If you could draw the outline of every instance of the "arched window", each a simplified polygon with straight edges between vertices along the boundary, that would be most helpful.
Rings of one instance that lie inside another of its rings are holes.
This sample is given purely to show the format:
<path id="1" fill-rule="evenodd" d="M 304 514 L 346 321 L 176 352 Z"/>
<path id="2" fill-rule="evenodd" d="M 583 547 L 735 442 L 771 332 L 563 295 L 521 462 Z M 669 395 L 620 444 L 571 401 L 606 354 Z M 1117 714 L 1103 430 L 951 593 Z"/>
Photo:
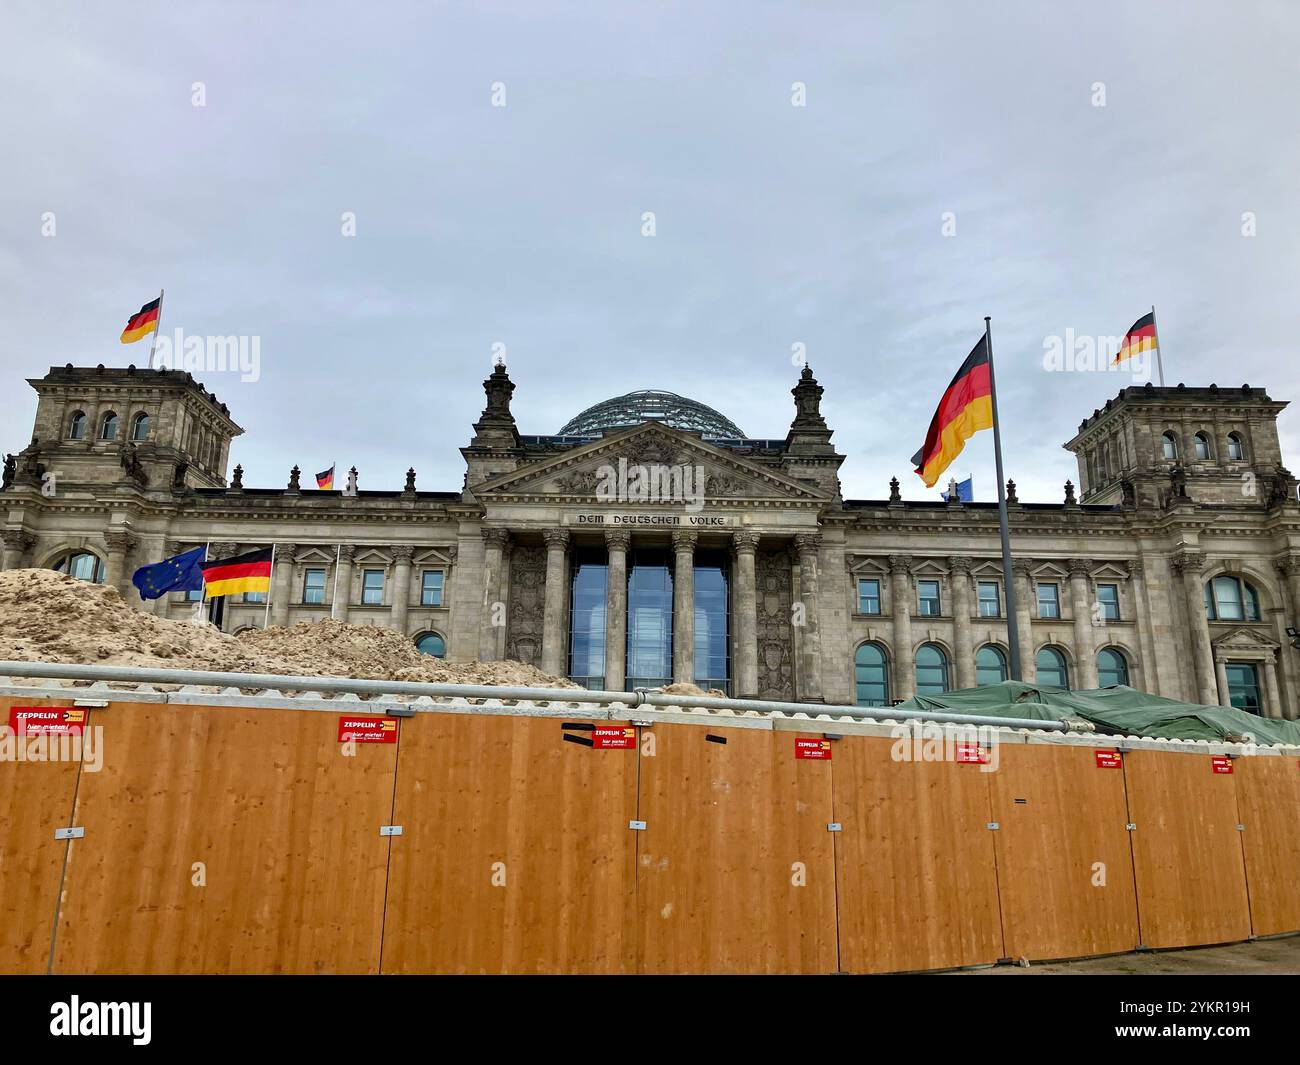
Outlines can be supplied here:
<path id="1" fill-rule="evenodd" d="M 88 552 L 76 551 L 62 556 L 51 568 L 90 583 L 103 584 L 105 575 L 104 564 L 97 556 Z"/>
<path id="2" fill-rule="evenodd" d="M 68 435 L 69 439 L 79 440 L 85 438 L 87 418 L 84 412 L 79 410 L 73 413 L 70 420 Z"/>
<path id="3" fill-rule="evenodd" d="M 1255 588 L 1247 582 L 1236 577 L 1226 575 L 1217 577 L 1205 585 L 1204 596 L 1208 619 L 1214 621 L 1259 621 L 1261 617 L 1258 594 Z"/>
<path id="4" fill-rule="evenodd" d="M 927 643 L 918 648 L 915 657 L 916 689 L 918 695 L 932 695 L 949 691 L 948 672 L 948 660 L 943 650 L 936 645 Z"/>
<path id="5" fill-rule="evenodd" d="M 1104 687 L 1129 684 L 1129 673 L 1127 661 L 1123 653 L 1115 648 L 1102 648 L 1097 655 L 1099 686 Z"/>
<path id="6" fill-rule="evenodd" d="M 977 686 L 983 686 L 1001 683 L 1007 679 L 1007 667 L 1005 657 L 1000 649 L 991 645 L 986 645 L 978 650 L 976 657 L 976 680 Z"/>
<path id="7" fill-rule="evenodd" d="M 148 438 L 150 426 L 150 419 L 148 414 L 144 412 L 140 412 L 135 415 L 132 424 L 131 440 L 136 441 L 142 441 Z"/>
<path id="8" fill-rule="evenodd" d="M 1237 432 L 1228 433 L 1227 442 L 1227 456 L 1229 460 L 1240 461 L 1244 460 L 1244 448 L 1241 436 Z"/>
<path id="9" fill-rule="evenodd" d="M 1197 460 L 1208 460 L 1211 456 L 1209 438 L 1204 432 L 1198 432 L 1194 438 L 1194 455 Z"/>
<path id="10" fill-rule="evenodd" d="M 1039 650 L 1035 659 L 1038 684 L 1065 688 L 1069 687 L 1068 669 L 1064 654 L 1060 650 L 1047 646 Z"/>
<path id="11" fill-rule="evenodd" d="M 415 644 L 417 652 L 439 658 L 446 658 L 445 642 L 442 636 L 433 632 L 422 635 L 416 639 Z"/>
<path id="12" fill-rule="evenodd" d="M 115 440 L 117 436 L 118 422 L 118 417 L 116 413 L 110 411 L 103 416 L 100 434 L 100 439 L 108 441 Z"/>
<path id="13" fill-rule="evenodd" d="M 1166 431 L 1161 438 L 1162 455 L 1165 460 L 1174 461 L 1178 460 L 1178 447 L 1176 435 L 1171 431 Z"/>
<path id="14" fill-rule="evenodd" d="M 884 650 L 876 643 L 864 643 L 858 647 L 855 656 L 856 703 L 860 706 L 887 706 L 889 701 L 888 663 Z"/>

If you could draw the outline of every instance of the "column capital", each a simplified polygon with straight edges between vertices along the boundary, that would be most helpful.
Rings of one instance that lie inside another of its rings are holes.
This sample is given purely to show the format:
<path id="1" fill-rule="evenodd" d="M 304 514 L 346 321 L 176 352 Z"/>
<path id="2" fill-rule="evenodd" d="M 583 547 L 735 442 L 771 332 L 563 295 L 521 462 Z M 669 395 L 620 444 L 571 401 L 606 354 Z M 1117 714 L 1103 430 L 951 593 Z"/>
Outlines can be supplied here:
<path id="1" fill-rule="evenodd" d="M 693 552 L 698 540 L 698 533 L 693 530 L 673 530 L 672 535 L 672 542 L 674 549 L 678 552 Z"/>
<path id="2" fill-rule="evenodd" d="M 888 556 L 888 563 L 891 574 L 907 576 L 906 575 L 910 574 L 913 562 L 913 557 L 909 554 L 892 554 Z"/>
<path id="3" fill-rule="evenodd" d="M 488 527 L 480 530 L 483 541 L 487 547 L 496 547 L 504 549 L 509 540 L 509 533 L 507 529 L 492 527 Z"/>
<path id="4" fill-rule="evenodd" d="M 294 563 L 302 563 L 306 561 L 306 556 L 313 550 L 321 550 L 327 553 L 328 547 L 320 547 L 317 545 L 296 543 L 288 545 L 281 545 L 282 550 L 286 555 L 290 555 Z"/>
<path id="5" fill-rule="evenodd" d="M 794 538 L 794 544 L 801 559 L 808 556 L 815 556 L 820 549 L 822 542 L 822 537 L 820 533 L 799 533 Z"/>
<path id="6" fill-rule="evenodd" d="M 356 551 L 356 546 L 348 543 L 338 544 L 337 552 L 337 556 L 340 561 L 352 562 Z"/>
<path id="7" fill-rule="evenodd" d="M 966 556 L 951 556 L 948 561 L 951 571 L 955 574 L 970 574 L 973 563 L 973 559 Z"/>
<path id="8" fill-rule="evenodd" d="M 559 528 L 551 528 L 543 531 L 543 537 L 548 551 L 566 549 L 570 542 L 571 537 L 567 529 Z"/>
<path id="9" fill-rule="evenodd" d="M 760 541 L 760 534 L 751 530 L 744 530 L 733 533 L 732 540 L 734 549 L 738 553 L 755 553 Z"/>
<path id="10" fill-rule="evenodd" d="M 1091 576 L 1093 566 L 1090 560 L 1079 558 L 1066 559 L 1066 568 L 1071 578 L 1078 577 L 1086 579 Z"/>
<path id="11" fill-rule="evenodd" d="M 1032 576 L 1032 561 L 1027 559 L 1019 558 L 1012 560 L 1012 570 L 1014 576 L 1021 577 L 1029 580 Z"/>
<path id="12" fill-rule="evenodd" d="M 2 541 L 6 548 L 25 551 L 35 544 L 36 540 L 35 536 L 21 529 L 4 529 L 2 535 Z"/>
<path id="13" fill-rule="evenodd" d="M 192 548 L 188 548 L 182 541 L 172 540 L 165 540 L 164 545 L 165 557 L 172 557 Z"/>
<path id="14" fill-rule="evenodd" d="M 624 552 L 630 549 L 631 535 L 629 531 L 622 529 L 607 529 L 605 532 L 605 539 L 608 550 L 620 550 Z"/>
<path id="15" fill-rule="evenodd" d="M 1204 556 L 1200 551 L 1182 550 L 1172 556 L 1170 562 L 1177 574 L 1197 574 L 1203 569 L 1205 562 Z"/>
<path id="16" fill-rule="evenodd" d="M 395 545 L 390 548 L 394 557 L 394 561 L 400 563 L 410 563 L 413 557 L 414 549 L 412 545 Z"/>
<path id="17" fill-rule="evenodd" d="M 454 565 L 456 563 L 458 556 L 458 545 L 452 545 L 444 549 L 447 559 L 448 566 Z"/>
<path id="18" fill-rule="evenodd" d="M 1279 570 L 1288 577 L 1300 576 L 1300 552 L 1291 552 L 1276 559 L 1276 564 Z"/>

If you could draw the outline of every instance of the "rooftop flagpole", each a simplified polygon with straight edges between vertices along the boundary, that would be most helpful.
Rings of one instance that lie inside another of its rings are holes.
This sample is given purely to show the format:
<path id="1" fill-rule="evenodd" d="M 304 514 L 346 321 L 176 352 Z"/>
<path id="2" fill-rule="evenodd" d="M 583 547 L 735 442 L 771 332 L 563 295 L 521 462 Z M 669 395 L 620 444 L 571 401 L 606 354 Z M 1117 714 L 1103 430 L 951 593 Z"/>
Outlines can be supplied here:
<path id="1" fill-rule="evenodd" d="M 988 359 L 990 395 L 993 425 L 1003 577 L 1003 588 L 1007 623 L 1010 678 L 1016 681 L 1023 680 L 1017 617 L 1014 600 L 1014 582 L 1010 544 L 1000 431 L 991 331 L 991 318 L 986 316 L 985 342 Z"/>
<path id="2" fill-rule="evenodd" d="M 274 566 L 275 562 L 276 545 L 273 541 L 272 547 L 271 564 L 271 581 L 268 587 L 264 616 L 264 623 L 263 628 L 266 629 L 269 625 L 269 612 L 275 576 Z"/>
<path id="3" fill-rule="evenodd" d="M 155 321 L 155 326 L 148 365 L 149 369 L 154 369 L 154 358 L 156 347 L 156 343 L 161 327 L 161 318 L 163 299 L 166 291 L 160 288 L 158 315 Z"/>
<path id="4" fill-rule="evenodd" d="M 1156 319 L 1155 308 L 1153 303 L 1151 310 L 1156 352 L 1159 381 L 1160 387 L 1164 387 L 1165 383 L 1159 337 L 1158 326 Z"/>

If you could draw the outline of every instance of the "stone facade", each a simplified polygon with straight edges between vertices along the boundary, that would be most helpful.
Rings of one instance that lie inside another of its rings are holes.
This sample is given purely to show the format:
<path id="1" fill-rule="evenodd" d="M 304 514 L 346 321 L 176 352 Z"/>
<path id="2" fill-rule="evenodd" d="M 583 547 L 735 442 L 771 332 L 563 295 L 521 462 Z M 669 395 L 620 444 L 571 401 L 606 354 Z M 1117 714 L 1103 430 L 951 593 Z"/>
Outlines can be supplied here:
<path id="1" fill-rule="evenodd" d="M 417 491 L 413 469 L 401 491 L 304 490 L 296 468 L 284 488 L 249 488 L 227 470 L 230 442 L 241 431 L 224 405 L 183 371 L 65 367 L 29 382 L 39 395 L 32 443 L 6 459 L 0 514 L 4 568 L 70 565 L 114 585 L 139 608 L 182 618 L 195 608 L 181 593 L 142 604 L 129 581 L 135 568 L 207 542 L 215 556 L 275 543 L 271 602 L 230 602 L 222 623 L 228 630 L 332 617 L 441 638 L 452 660 L 514 657 L 558 674 L 570 673 L 571 591 L 578 551 L 606 559 L 607 600 L 602 623 L 605 685 L 620 690 L 626 681 L 630 573 L 648 551 L 672 574 L 670 676 L 693 680 L 708 625 L 696 611 L 701 564 L 724 567 L 729 689 L 740 696 L 846 704 L 858 699 L 856 663 L 881 654 L 886 700 L 905 699 L 940 676 L 953 688 L 983 682 L 990 663 L 1008 657 L 1006 612 L 1017 612 L 1024 677 L 1063 665 L 1072 687 L 1114 681 L 1117 656 L 1132 686 L 1174 698 L 1217 704 L 1253 676 L 1261 713 L 1294 718 L 1300 713 L 1300 666 L 1287 629 L 1300 626 L 1300 513 L 1294 480 L 1282 463 L 1275 420 L 1284 406 L 1259 389 L 1129 387 L 1092 415 L 1066 445 L 1078 458 L 1080 498 L 1067 481 L 1063 503 L 1022 503 L 1008 485 L 1014 568 L 1009 598 L 1003 588 L 996 504 L 902 501 L 894 484 L 887 499 L 843 500 L 837 454 L 820 408 L 822 388 L 806 368 L 793 390 L 795 415 L 784 439 L 729 439 L 651 419 L 585 436 L 522 436 L 511 408 L 515 385 L 501 366 L 485 382 L 486 405 L 465 448 L 466 479 L 461 491 Z M 631 485 L 638 469 L 684 491 L 680 498 Z"/>

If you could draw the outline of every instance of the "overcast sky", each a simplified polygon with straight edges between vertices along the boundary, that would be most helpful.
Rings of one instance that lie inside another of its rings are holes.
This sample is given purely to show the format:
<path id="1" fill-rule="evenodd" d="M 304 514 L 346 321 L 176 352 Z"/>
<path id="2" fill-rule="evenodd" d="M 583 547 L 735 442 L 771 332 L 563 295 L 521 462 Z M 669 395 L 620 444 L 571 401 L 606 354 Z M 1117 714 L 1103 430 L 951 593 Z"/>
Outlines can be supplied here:
<path id="1" fill-rule="evenodd" d="M 201 374 L 247 432 L 232 449 L 250 487 L 283 487 L 290 468 L 359 467 L 361 488 L 399 488 L 409 465 L 425 490 L 457 490 L 495 343 L 505 344 L 521 433 L 554 433 L 574 414 L 601 399 L 643 387 L 675 391 L 713 405 L 753 437 L 783 437 L 793 414 L 792 344 L 802 344 L 822 386 L 848 498 L 882 498 L 895 474 L 907 498 L 936 498 L 909 469 L 941 391 L 992 315 L 1007 468 L 1025 500 L 1056 501 L 1076 466 L 1060 444 L 1132 374 L 1044 371 L 1045 337 L 1117 335 L 1155 304 L 1169 382 L 1265 385 L 1276 399 L 1299 398 L 1300 3 L 573 3 L 76 3 L 4 1 L 0 8 L 0 319 L 0 451 L 27 444 L 36 398 L 22 381 L 56 364 L 145 365 L 149 343 L 119 344 L 124 320 L 165 286 L 162 332 L 260 337 L 261 379 Z M 977 498 L 993 498 L 991 433 L 973 437 L 953 472 L 975 472 Z M 1282 415 L 1284 455 L 1299 468 L 1300 409 Z"/>

